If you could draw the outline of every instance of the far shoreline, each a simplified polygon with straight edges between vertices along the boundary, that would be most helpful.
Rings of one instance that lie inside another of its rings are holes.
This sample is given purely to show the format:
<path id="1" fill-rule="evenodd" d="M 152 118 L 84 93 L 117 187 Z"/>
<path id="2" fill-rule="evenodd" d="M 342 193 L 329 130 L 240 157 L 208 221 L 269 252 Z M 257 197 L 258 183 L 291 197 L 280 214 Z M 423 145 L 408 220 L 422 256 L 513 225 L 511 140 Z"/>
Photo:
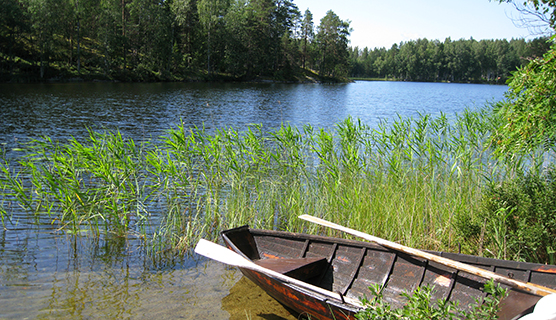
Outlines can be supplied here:
<path id="1" fill-rule="evenodd" d="M 506 81 L 494 81 L 478 80 L 456 81 L 449 81 L 445 80 L 431 81 L 417 80 L 413 80 L 394 78 L 377 78 L 355 77 L 350 77 L 350 81 L 379 81 L 402 82 L 411 82 L 434 83 L 447 83 L 470 84 L 478 84 L 501 85 L 507 85 Z"/>

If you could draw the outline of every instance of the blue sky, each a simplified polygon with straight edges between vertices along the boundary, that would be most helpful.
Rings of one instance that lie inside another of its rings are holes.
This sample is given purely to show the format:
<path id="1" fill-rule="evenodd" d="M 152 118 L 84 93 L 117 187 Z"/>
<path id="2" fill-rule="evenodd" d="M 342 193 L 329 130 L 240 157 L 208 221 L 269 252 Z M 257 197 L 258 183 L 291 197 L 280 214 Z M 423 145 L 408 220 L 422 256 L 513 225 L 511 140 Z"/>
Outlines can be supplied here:
<path id="1" fill-rule="evenodd" d="M 350 20 L 353 31 L 350 37 L 352 46 L 367 47 L 371 48 L 380 47 L 390 48 L 393 43 L 421 38 L 444 40 L 448 36 L 453 40 L 473 38 L 477 40 L 488 39 L 494 39 L 529 38 L 527 29 L 517 28 L 513 23 L 510 17 L 515 18 L 519 16 L 512 4 L 500 4 L 496 1 L 482 0 L 337 0 L 293 0 L 303 14 L 308 7 L 313 14 L 313 20 L 316 28 L 328 10 L 332 10 L 343 20 Z"/>

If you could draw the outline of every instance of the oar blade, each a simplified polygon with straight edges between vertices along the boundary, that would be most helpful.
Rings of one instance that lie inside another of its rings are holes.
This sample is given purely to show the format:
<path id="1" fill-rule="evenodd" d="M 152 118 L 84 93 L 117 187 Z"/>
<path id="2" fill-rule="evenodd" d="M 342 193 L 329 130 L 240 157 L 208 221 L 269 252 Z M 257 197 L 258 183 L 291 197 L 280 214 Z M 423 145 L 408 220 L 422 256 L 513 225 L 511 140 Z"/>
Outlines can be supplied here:
<path id="1" fill-rule="evenodd" d="M 207 240 L 201 239 L 196 246 L 194 251 L 198 254 L 219 262 L 230 265 L 253 270 L 256 271 L 267 274 L 267 275 L 284 282 L 293 284 L 300 287 L 314 291 L 326 296 L 334 298 L 341 301 L 344 301 L 358 307 L 362 306 L 359 301 L 346 297 L 342 297 L 339 293 L 333 292 L 327 290 L 279 273 L 275 271 L 259 266 L 253 262 L 246 259 L 232 250 Z"/>
<path id="2" fill-rule="evenodd" d="M 212 242 L 201 238 L 196 246 L 194 251 L 198 254 L 219 262 L 226 264 L 235 266 L 248 268 L 252 268 L 254 264 L 246 259 L 240 255 L 227 248 Z"/>

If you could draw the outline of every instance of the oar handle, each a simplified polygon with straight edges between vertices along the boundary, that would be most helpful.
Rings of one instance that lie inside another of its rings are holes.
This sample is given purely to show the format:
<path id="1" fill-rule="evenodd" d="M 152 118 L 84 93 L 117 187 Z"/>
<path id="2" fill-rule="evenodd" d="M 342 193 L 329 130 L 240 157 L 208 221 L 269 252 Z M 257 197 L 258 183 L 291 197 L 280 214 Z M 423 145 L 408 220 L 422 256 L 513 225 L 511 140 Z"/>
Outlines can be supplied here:
<path id="1" fill-rule="evenodd" d="M 374 236 L 346 227 L 330 222 L 326 220 L 305 214 L 298 217 L 301 219 L 342 231 L 376 243 L 388 248 L 396 250 L 419 257 L 459 270 L 501 283 L 517 289 L 525 291 L 541 296 L 545 296 L 551 294 L 556 293 L 556 290 L 551 289 L 540 285 L 527 282 L 524 282 L 509 278 L 493 272 L 476 267 L 443 257 L 442 257 L 409 247 Z"/>

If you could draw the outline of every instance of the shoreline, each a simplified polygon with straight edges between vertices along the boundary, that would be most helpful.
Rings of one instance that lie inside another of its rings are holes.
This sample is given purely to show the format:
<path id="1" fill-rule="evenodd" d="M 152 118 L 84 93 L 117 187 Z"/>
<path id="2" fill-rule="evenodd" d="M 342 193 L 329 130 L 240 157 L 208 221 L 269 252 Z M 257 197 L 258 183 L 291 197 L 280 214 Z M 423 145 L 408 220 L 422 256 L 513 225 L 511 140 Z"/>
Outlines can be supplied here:
<path id="1" fill-rule="evenodd" d="M 411 82 L 434 83 L 447 83 L 470 84 L 478 84 L 501 85 L 506 85 L 506 81 L 491 81 L 479 80 L 457 81 L 448 81 L 442 80 L 436 81 L 414 80 L 401 79 L 393 78 L 376 78 L 354 77 L 350 77 L 350 80 L 355 81 L 379 81 L 402 82 Z"/>
<path id="2" fill-rule="evenodd" d="M 21 73 L 9 76 L 3 75 L 0 79 L 0 83 L 14 83 L 18 84 L 31 83 L 69 83 L 92 82 L 136 83 L 176 82 L 212 82 L 216 83 L 220 82 L 225 83 L 227 82 L 262 83 L 347 83 L 355 81 L 350 78 L 342 78 L 323 76 L 318 75 L 315 71 L 307 69 L 301 69 L 297 72 L 286 77 L 258 76 L 249 77 L 245 76 L 234 76 L 222 74 L 213 74 L 209 76 L 202 73 L 192 74 L 188 76 L 156 76 L 145 78 L 129 75 L 123 75 L 116 77 L 109 77 L 97 74 L 79 75 L 69 75 L 65 76 L 61 73 L 54 74 L 53 76 L 42 78 L 31 75 L 32 74 Z"/>

